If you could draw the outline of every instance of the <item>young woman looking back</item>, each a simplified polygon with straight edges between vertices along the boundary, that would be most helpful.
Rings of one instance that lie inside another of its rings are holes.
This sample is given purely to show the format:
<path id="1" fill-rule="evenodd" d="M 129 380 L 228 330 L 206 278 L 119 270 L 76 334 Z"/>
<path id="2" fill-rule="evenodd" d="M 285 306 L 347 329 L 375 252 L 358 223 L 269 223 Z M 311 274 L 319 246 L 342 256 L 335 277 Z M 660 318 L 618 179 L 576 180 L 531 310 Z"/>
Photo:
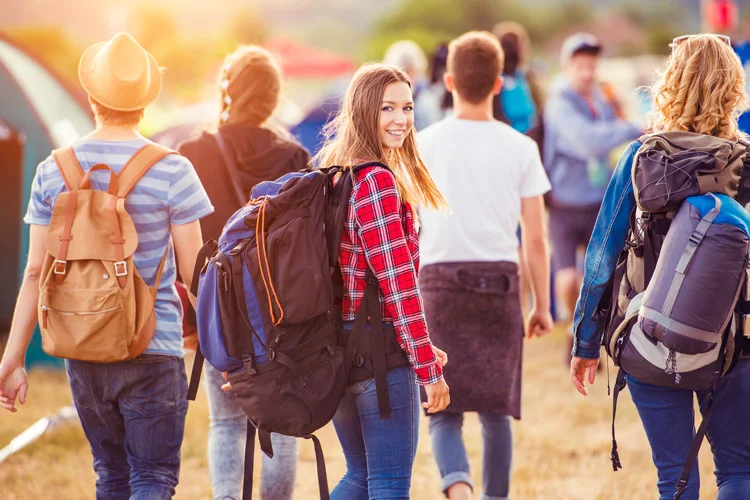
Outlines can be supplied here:
<path id="1" fill-rule="evenodd" d="M 447 360 L 445 354 L 431 344 L 417 281 L 419 262 L 417 227 L 419 207 L 445 208 L 446 204 L 426 169 L 417 149 L 414 133 L 414 104 L 408 76 L 397 68 L 382 64 L 364 65 L 353 77 L 338 115 L 328 128 L 328 141 L 316 158 L 319 167 L 337 165 L 351 167 L 368 162 L 379 162 L 384 166 L 367 166 L 356 171 L 339 256 L 344 286 L 342 313 L 345 331 L 350 331 L 366 291 L 368 270 L 377 278 L 386 345 L 403 352 L 401 363 L 397 352 L 391 353 L 387 376 L 387 385 L 392 411 L 390 418 L 381 418 L 374 377 L 366 373 L 355 375 L 333 421 L 346 458 L 347 472 L 331 494 L 333 500 L 409 499 L 412 467 L 417 448 L 419 408 L 419 385 L 424 387 L 428 400 L 424 405 L 428 412 L 436 412 L 445 408 L 450 402 L 448 387 L 442 376 L 442 366 Z M 368 326 L 361 345 L 370 345 L 372 332 Z"/>

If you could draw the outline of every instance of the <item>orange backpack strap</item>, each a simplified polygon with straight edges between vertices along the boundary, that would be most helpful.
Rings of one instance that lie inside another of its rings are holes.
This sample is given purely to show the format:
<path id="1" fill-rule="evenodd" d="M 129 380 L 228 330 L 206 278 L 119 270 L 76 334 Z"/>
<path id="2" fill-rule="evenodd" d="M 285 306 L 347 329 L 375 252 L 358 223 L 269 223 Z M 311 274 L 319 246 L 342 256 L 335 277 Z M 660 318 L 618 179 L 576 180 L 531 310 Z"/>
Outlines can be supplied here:
<path id="1" fill-rule="evenodd" d="M 175 151 L 152 142 L 149 142 L 135 153 L 125 165 L 118 175 L 118 196 L 123 198 L 127 196 L 141 178 L 147 173 L 150 168 L 167 155 L 172 154 L 180 154 Z"/>
<path id="2" fill-rule="evenodd" d="M 72 146 L 68 146 L 53 151 L 52 155 L 61 174 L 66 187 L 70 192 L 77 191 L 84 176 L 83 170 L 75 155 L 74 150 Z"/>
<path id="3" fill-rule="evenodd" d="M 155 302 L 163 272 L 164 267 L 167 257 L 169 249 L 169 246 L 168 246 L 158 266 L 153 288 L 152 289 L 152 298 Z"/>

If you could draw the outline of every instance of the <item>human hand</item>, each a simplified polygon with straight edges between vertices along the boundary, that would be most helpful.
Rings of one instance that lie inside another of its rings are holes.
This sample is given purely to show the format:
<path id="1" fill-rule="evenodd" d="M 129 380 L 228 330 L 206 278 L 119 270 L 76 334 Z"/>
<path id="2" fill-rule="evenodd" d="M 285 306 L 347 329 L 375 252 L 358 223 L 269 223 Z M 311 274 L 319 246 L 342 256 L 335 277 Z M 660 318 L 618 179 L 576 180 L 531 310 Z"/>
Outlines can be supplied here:
<path id="1" fill-rule="evenodd" d="M 422 406 L 427 409 L 427 413 L 436 413 L 445 409 L 450 403 L 449 387 L 443 378 L 440 381 L 435 383 L 424 386 L 427 397 L 427 402 L 423 402 Z"/>
<path id="2" fill-rule="evenodd" d="M 571 361 L 570 370 L 570 378 L 577 391 L 584 396 L 588 395 L 588 390 L 585 386 L 586 372 L 588 372 L 588 381 L 590 385 L 593 385 L 595 380 L 599 359 L 590 359 L 577 357 L 573 357 Z"/>
<path id="3" fill-rule="evenodd" d="M 22 364 L 14 364 L 5 362 L 0 364 L 0 406 L 13 413 L 18 412 L 15 405 L 16 397 L 21 404 L 25 404 L 27 395 L 28 385 L 27 374 Z"/>
<path id="4" fill-rule="evenodd" d="M 533 309 L 528 316 L 526 331 L 529 338 L 546 336 L 552 330 L 554 323 L 549 309 L 541 310 Z"/>
<path id="5" fill-rule="evenodd" d="M 433 345 L 432 348 L 434 353 L 441 365 L 441 367 L 445 367 L 447 365 L 448 361 L 448 357 L 447 353 L 438 348 Z"/>
<path id="6" fill-rule="evenodd" d="M 227 381 L 226 383 L 221 386 L 222 391 L 227 392 L 231 391 L 232 389 L 231 383 Z M 227 380 L 227 372 L 222 372 L 222 376 L 224 380 Z"/>

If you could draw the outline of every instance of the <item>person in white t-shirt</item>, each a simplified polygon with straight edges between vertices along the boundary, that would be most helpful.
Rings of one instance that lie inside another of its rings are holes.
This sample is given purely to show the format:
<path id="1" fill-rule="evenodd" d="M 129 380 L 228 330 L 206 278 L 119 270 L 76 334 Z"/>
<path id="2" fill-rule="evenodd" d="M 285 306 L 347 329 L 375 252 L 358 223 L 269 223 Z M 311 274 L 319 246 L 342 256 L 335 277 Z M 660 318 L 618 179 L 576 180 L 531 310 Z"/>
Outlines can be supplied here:
<path id="1" fill-rule="evenodd" d="M 445 367 L 445 376 L 451 385 L 451 404 L 442 412 L 429 416 L 432 447 L 442 478 L 442 488 L 449 499 L 472 498 L 473 484 L 461 432 L 464 411 L 478 412 L 484 430 L 483 499 L 508 498 L 512 448 L 510 418 L 520 418 L 521 367 L 524 326 L 519 294 L 517 227 L 521 222 L 523 254 L 527 262 L 534 303 L 525 327 L 529 337 L 546 335 L 554 325 L 550 314 L 549 257 L 542 196 L 551 188 L 534 141 L 493 118 L 492 100 L 502 87 L 503 54 L 496 37 L 484 32 L 470 32 L 450 43 L 445 83 L 454 100 L 454 115 L 418 133 L 419 149 L 434 180 L 451 207 L 450 213 L 427 210 L 421 212 L 420 248 L 422 264 L 419 283 L 432 336 L 449 354 L 452 362 Z"/>

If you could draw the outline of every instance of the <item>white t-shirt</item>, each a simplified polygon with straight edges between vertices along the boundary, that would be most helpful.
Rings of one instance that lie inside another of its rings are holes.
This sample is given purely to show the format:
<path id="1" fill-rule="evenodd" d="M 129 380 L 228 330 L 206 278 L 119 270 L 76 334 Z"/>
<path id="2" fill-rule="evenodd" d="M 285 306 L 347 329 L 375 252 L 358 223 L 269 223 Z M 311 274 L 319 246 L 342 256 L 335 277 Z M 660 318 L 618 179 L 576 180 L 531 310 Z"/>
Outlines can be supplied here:
<path id="1" fill-rule="evenodd" d="M 451 117 L 435 124 L 420 132 L 417 137 L 420 151 L 430 173 L 451 208 L 450 213 L 421 209 L 420 258 L 422 265 L 445 262 L 488 261 L 505 261 L 518 262 L 519 243 L 517 233 L 521 212 L 521 199 L 542 195 L 550 190 L 550 184 L 540 159 L 536 142 L 501 122 L 464 120 Z"/>

